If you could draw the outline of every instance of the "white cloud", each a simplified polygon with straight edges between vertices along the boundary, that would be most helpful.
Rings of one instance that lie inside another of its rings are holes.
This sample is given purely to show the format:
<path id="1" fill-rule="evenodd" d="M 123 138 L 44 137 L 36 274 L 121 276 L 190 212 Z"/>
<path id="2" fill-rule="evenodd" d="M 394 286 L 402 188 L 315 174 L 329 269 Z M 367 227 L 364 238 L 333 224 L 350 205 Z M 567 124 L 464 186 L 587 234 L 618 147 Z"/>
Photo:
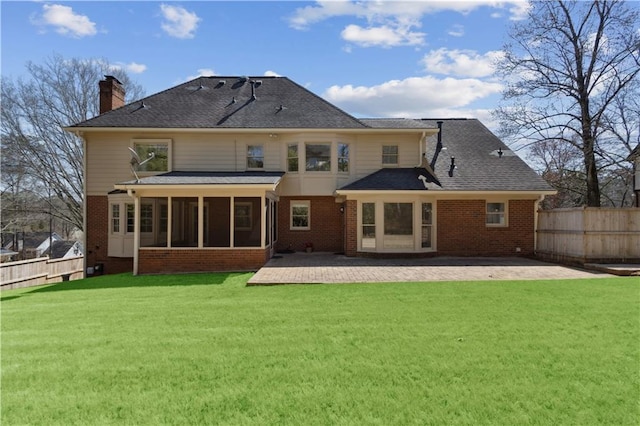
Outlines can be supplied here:
<path id="1" fill-rule="evenodd" d="M 503 53 L 500 51 L 491 51 L 481 54 L 472 50 L 462 50 L 441 48 L 439 49 L 430 51 L 422 60 L 427 72 L 445 75 L 452 75 L 460 77 L 472 77 L 477 78 L 491 76 L 495 70 L 495 62 L 502 57 Z"/>
<path id="2" fill-rule="evenodd" d="M 184 81 L 189 81 L 195 79 L 199 77 L 206 77 L 215 76 L 216 74 L 214 70 L 210 68 L 202 68 L 197 70 L 197 74 L 188 76 Z"/>
<path id="3" fill-rule="evenodd" d="M 523 0 L 509 0 L 505 1 L 491 0 L 409 1 L 361 1 L 339 0 L 318 0 L 315 5 L 298 8 L 290 18 L 289 23 L 292 28 L 301 30 L 308 29 L 311 25 L 333 17 L 350 16 L 365 19 L 370 23 L 386 23 L 395 21 L 400 22 L 408 18 L 417 23 L 424 15 L 447 11 L 452 11 L 465 14 L 482 7 L 490 7 L 501 11 L 506 9 L 510 14 L 510 19 L 524 19 L 530 7 L 529 1 Z"/>
<path id="4" fill-rule="evenodd" d="M 347 85 L 343 86 L 333 86 L 326 90 L 322 97 L 357 116 L 380 117 L 401 117 L 410 118 L 433 117 L 460 117 L 462 112 L 473 102 L 500 93 L 503 88 L 501 84 L 492 82 L 487 82 L 477 79 L 462 79 L 448 78 L 440 79 L 431 76 L 413 77 L 402 80 L 393 80 L 377 85 L 368 87 Z"/>
<path id="5" fill-rule="evenodd" d="M 71 7 L 55 4 L 44 4 L 42 16 L 32 21 L 34 24 L 54 27 L 56 32 L 60 34 L 78 38 L 88 36 L 92 36 L 97 33 L 96 24 L 84 15 L 76 14 Z"/>
<path id="6" fill-rule="evenodd" d="M 184 7 L 161 4 L 160 7 L 164 21 L 162 22 L 161 27 L 167 34 L 173 37 L 184 39 L 194 37 L 198 24 L 202 20 L 195 13 L 187 11 Z"/>
<path id="7" fill-rule="evenodd" d="M 115 69 L 122 69 L 129 73 L 135 74 L 139 74 L 144 72 L 147 68 L 147 66 L 143 64 L 139 64 L 135 62 L 132 62 L 128 64 L 127 64 L 119 62 L 110 66 Z"/>
<path id="8" fill-rule="evenodd" d="M 420 45 L 424 44 L 424 33 L 410 31 L 409 27 L 403 27 L 386 25 L 375 27 L 363 28 L 354 24 L 350 24 L 341 33 L 342 38 L 346 41 L 354 43 L 364 47 L 378 46 L 385 47 L 389 47 L 403 45 Z"/>
<path id="9" fill-rule="evenodd" d="M 281 75 L 271 70 L 269 70 L 264 73 L 264 76 L 275 77 L 281 77 Z"/>
<path id="10" fill-rule="evenodd" d="M 459 24 L 455 24 L 449 29 L 448 33 L 450 36 L 457 37 L 461 37 L 465 34 L 464 27 L 464 26 Z"/>

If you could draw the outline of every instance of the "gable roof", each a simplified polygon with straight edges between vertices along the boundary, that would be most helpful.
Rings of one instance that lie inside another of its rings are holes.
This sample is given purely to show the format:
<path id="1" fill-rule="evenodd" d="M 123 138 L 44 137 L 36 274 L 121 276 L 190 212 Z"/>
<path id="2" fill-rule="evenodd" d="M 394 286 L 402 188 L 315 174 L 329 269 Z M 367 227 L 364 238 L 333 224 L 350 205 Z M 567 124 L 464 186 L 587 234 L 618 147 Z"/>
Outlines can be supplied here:
<path id="1" fill-rule="evenodd" d="M 78 244 L 74 241 L 54 241 L 52 247 L 47 249 L 43 254 L 48 256 L 53 259 L 58 259 L 63 257 L 72 249 Z"/>
<path id="2" fill-rule="evenodd" d="M 367 125 L 296 83 L 285 77 L 252 77 L 217 76 L 213 77 L 200 77 L 74 125 L 68 127 L 69 130 L 80 128 L 182 128 L 206 129 L 219 128 L 226 129 L 307 128 L 367 129 Z"/>

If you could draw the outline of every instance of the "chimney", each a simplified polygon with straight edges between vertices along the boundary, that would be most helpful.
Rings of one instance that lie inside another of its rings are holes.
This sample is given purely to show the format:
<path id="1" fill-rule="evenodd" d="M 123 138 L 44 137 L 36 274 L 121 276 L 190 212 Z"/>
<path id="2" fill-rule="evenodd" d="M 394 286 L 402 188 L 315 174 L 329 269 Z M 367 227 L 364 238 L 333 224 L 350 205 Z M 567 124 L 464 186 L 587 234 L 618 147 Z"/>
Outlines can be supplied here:
<path id="1" fill-rule="evenodd" d="M 113 76 L 109 75 L 105 75 L 105 79 L 99 82 L 99 103 L 100 101 L 99 110 L 100 114 L 107 112 L 125 105 L 125 91 L 121 82 Z"/>

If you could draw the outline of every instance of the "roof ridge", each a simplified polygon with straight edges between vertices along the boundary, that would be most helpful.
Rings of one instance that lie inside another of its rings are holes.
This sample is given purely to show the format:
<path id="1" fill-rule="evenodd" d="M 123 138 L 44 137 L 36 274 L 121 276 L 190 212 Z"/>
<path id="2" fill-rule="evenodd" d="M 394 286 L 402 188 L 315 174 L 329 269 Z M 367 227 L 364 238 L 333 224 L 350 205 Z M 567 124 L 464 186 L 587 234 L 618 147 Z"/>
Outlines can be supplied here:
<path id="1" fill-rule="evenodd" d="M 313 96 L 325 103 L 332 108 L 338 111 L 346 116 L 355 122 L 366 128 L 370 128 L 370 126 L 364 123 L 352 115 L 348 113 L 342 109 L 318 95 L 314 92 L 308 89 L 296 82 L 292 80 L 287 77 L 282 77 L 295 85 L 309 93 Z"/>

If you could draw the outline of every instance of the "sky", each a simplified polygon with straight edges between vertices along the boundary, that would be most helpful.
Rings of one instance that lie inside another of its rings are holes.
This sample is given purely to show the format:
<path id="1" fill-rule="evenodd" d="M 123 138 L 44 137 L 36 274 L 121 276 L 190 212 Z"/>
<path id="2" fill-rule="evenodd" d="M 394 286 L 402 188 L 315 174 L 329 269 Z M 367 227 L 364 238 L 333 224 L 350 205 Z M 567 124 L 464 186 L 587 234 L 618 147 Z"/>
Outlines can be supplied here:
<path id="1" fill-rule="evenodd" d="M 102 58 L 125 70 L 150 95 L 203 75 L 230 76 L 285 76 L 356 117 L 394 117 L 419 118 L 474 117 L 495 128 L 490 111 L 497 106 L 503 86 L 494 76 L 494 60 L 500 56 L 510 25 L 525 17 L 529 6 L 526 1 L 471 0 L 466 1 L 331 1 L 214 1 L 168 2 L 149 1 L 1 2 L 1 74 L 15 79 L 24 74 L 26 62 L 43 63 L 55 53 L 67 58 Z"/>

